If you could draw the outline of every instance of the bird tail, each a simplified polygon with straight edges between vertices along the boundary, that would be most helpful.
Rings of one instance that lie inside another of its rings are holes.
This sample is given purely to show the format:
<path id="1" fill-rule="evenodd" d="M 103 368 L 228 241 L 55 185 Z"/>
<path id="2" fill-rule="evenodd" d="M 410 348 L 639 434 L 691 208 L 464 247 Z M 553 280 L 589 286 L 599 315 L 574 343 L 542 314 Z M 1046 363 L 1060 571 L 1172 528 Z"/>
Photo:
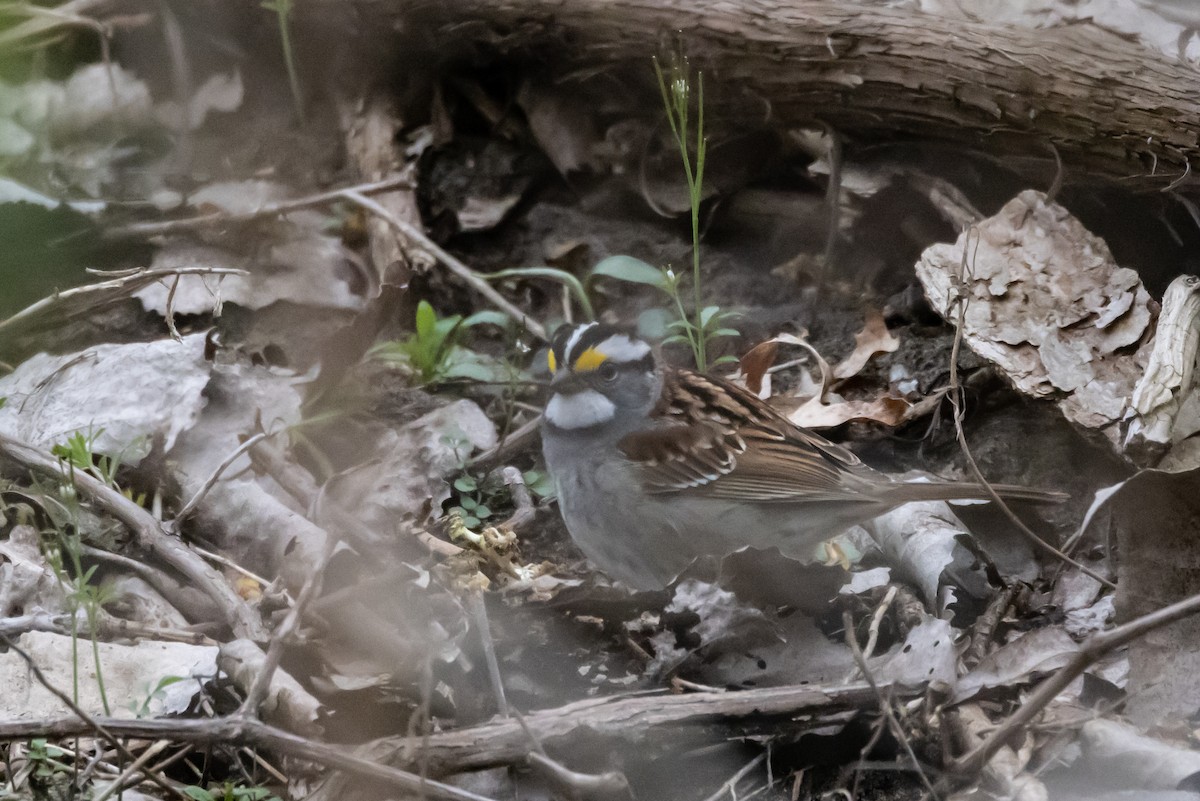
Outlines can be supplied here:
<path id="1" fill-rule="evenodd" d="M 905 482 L 898 483 L 886 491 L 885 500 L 899 503 L 930 500 L 974 500 L 991 501 L 993 496 L 981 485 L 965 483 L 935 482 Z M 1047 503 L 1062 503 L 1070 497 L 1065 493 L 1006 484 L 991 484 L 991 488 L 1003 499 Z"/>

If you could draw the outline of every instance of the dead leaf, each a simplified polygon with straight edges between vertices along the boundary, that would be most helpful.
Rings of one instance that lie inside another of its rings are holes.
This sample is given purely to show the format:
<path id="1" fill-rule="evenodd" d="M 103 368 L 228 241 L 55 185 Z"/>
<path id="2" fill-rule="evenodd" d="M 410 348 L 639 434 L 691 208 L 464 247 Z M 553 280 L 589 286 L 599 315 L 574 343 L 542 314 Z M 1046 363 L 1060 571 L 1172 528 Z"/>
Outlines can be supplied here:
<path id="1" fill-rule="evenodd" d="M 834 368 L 833 373 L 834 379 L 844 379 L 856 376 L 873 356 L 880 353 L 890 353 L 899 349 L 900 341 L 887 328 L 884 318 L 878 310 L 870 309 L 866 315 L 866 321 L 862 330 L 855 335 L 856 345 L 854 351 Z"/>
<path id="2" fill-rule="evenodd" d="M 779 343 L 777 339 L 771 339 L 754 346 L 739 359 L 740 369 L 746 388 L 761 398 L 769 397 L 771 392 L 770 376 L 767 371 L 774 364 L 778 349 Z"/>
<path id="3" fill-rule="evenodd" d="M 847 401 L 829 404 L 822 403 L 819 397 L 813 397 L 787 415 L 788 419 L 795 424 L 809 428 L 826 428 L 835 427 L 854 420 L 863 420 L 875 422 L 894 427 L 909 419 L 913 404 L 901 397 L 888 395 L 871 401 Z"/>
<path id="4" fill-rule="evenodd" d="M 81 353 L 58 356 L 39 354 L 20 364 L 14 372 L 0 380 L 0 395 L 9 399 L 0 410 L 0 430 L 34 445 L 47 448 L 63 442 L 75 432 L 94 435 L 93 452 L 121 457 L 126 463 L 135 463 L 147 454 L 153 436 L 162 435 L 167 450 L 197 419 L 206 403 L 202 393 L 210 379 L 211 365 L 203 360 L 204 333 L 189 335 L 179 342 L 169 339 L 139 343 L 97 345 Z"/>
<path id="5" fill-rule="evenodd" d="M 969 699 L 984 689 L 1028 681 L 1034 677 L 1058 669 L 1067 663 L 1079 649 L 1078 644 L 1060 627 L 1052 626 L 1029 632 L 986 656 L 970 673 L 959 680 L 954 697 L 955 703 Z"/>
<path id="6" fill-rule="evenodd" d="M 578 95 L 561 87 L 553 88 L 526 80 L 518 90 L 517 101 L 524 111 L 534 138 L 561 175 L 592 167 L 594 150 L 600 141 L 600 135 L 589 110 L 579 104 Z"/>
<path id="7" fill-rule="evenodd" d="M 145 701 L 152 715 L 183 711 L 199 689 L 197 681 L 180 681 L 155 694 L 154 689 L 162 679 L 169 676 L 208 678 L 216 676 L 217 647 L 145 640 L 133 645 L 99 642 L 95 643 L 103 673 L 103 685 L 113 717 L 132 718 Z M 70 689 L 73 685 L 73 669 L 79 665 L 78 706 L 93 715 L 105 714 L 93 659 L 76 653 L 78 644 L 70 636 L 46 632 L 27 632 L 17 639 L 18 644 L 30 655 L 53 686 Z M 0 656 L 0 716 L 10 719 L 24 719 L 70 713 L 69 709 L 36 680 L 23 659 L 11 650 Z"/>

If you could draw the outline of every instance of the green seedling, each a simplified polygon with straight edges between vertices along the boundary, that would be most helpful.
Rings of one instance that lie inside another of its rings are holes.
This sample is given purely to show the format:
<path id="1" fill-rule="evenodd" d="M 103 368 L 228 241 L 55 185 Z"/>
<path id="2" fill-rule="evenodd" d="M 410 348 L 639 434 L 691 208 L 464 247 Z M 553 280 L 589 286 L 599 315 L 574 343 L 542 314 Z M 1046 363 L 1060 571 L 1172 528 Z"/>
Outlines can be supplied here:
<path id="1" fill-rule="evenodd" d="M 501 517 L 497 510 L 503 510 L 505 516 L 512 510 L 511 492 L 495 474 L 479 478 L 465 471 L 453 481 L 453 486 L 459 497 L 458 504 L 450 509 L 449 513 L 457 516 L 466 528 L 473 529 L 493 523 L 495 519 Z M 543 471 L 529 470 L 522 474 L 524 483 L 534 497 L 541 499 L 552 497 L 554 493 L 553 483 Z"/>
<path id="2" fill-rule="evenodd" d="M 296 109 L 298 120 L 303 121 L 305 117 L 305 109 L 303 95 L 300 85 L 296 60 L 294 55 L 291 32 L 291 20 L 294 9 L 294 0 L 266 0 L 261 3 L 261 7 L 274 13 L 277 18 L 281 41 L 282 52 L 289 81 L 290 89 Z"/>
<path id="3" fill-rule="evenodd" d="M 167 688 L 172 685 L 187 680 L 182 676 L 164 676 L 140 703 L 131 700 L 130 709 L 137 718 L 149 717 L 151 713 L 151 705 L 154 701 L 163 697 Z"/>
<path id="4" fill-rule="evenodd" d="M 182 788 L 182 792 L 195 801 L 279 801 L 278 797 L 266 788 L 258 787 L 250 787 L 229 782 L 219 785 L 212 785 L 207 789 L 196 785 L 192 785 Z"/>
<path id="5" fill-rule="evenodd" d="M 509 371 L 503 362 L 469 349 L 460 343 L 468 330 L 480 324 L 506 325 L 509 319 L 497 312 L 485 311 L 466 317 L 457 314 L 439 319 L 431 304 L 421 300 L 416 311 L 414 331 L 407 339 L 380 344 L 371 352 L 378 358 L 401 366 L 410 371 L 419 384 L 430 385 L 453 379 L 463 379 L 491 382 L 507 380 Z"/>

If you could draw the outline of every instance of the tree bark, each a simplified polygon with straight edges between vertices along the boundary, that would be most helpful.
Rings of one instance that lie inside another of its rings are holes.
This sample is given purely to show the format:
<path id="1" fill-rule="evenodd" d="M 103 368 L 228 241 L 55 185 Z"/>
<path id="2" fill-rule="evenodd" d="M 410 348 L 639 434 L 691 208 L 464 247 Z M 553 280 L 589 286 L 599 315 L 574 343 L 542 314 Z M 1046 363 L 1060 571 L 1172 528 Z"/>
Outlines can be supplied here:
<path id="1" fill-rule="evenodd" d="M 706 98 L 718 113 L 733 114 L 750 124 L 766 120 L 786 128 L 820 121 L 859 141 L 877 141 L 901 135 L 953 141 L 1010 158 L 1006 164 L 1050 184 L 1056 150 L 1074 182 L 1097 178 L 1143 189 L 1161 189 L 1182 179 L 1199 150 L 1200 84 L 1196 68 L 1088 21 L 1037 30 L 926 14 L 874 4 L 807 0 L 495 0 L 484 4 L 465 0 L 420 0 L 401 6 L 375 5 L 374 10 L 402 14 L 411 52 L 443 60 L 520 61 L 559 83 L 606 71 L 614 101 L 639 91 L 657 93 L 648 57 L 672 53 L 678 42 L 693 64 L 705 71 Z"/>

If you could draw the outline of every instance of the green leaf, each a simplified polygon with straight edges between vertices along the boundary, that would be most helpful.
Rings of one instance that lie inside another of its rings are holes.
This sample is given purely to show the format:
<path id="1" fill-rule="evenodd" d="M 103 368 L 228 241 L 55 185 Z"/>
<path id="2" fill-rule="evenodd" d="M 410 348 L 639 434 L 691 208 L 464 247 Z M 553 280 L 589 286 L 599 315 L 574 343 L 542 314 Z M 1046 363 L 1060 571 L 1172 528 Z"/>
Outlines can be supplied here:
<path id="1" fill-rule="evenodd" d="M 5 404 L 7 401 L 7 397 L 5 396 L 0 396 L 0 408 L 3 408 Z"/>
<path id="2" fill-rule="evenodd" d="M 474 512 L 477 517 L 485 519 L 492 515 L 490 508 L 482 504 L 478 504 L 475 509 Z"/>
<path id="3" fill-rule="evenodd" d="M 720 306 L 707 306 L 701 310 L 699 317 L 701 327 L 707 327 L 709 322 L 720 310 Z"/>
<path id="4" fill-rule="evenodd" d="M 459 359 L 452 357 L 442 373 L 445 378 L 461 378 L 484 382 L 498 381 L 503 380 L 503 376 L 499 371 L 497 366 L 486 362 L 478 358 L 465 358 Z M 480 354 L 471 354 L 472 357 L 476 357 Z"/>
<path id="5" fill-rule="evenodd" d="M 735 329 L 727 328 L 720 328 L 713 331 L 708 334 L 709 338 L 728 337 L 735 337 L 740 336 L 740 332 Z"/>
<path id="6" fill-rule="evenodd" d="M 458 477 L 453 484 L 454 488 L 460 492 L 474 492 L 477 488 L 477 482 L 472 476 L 465 474 Z"/>
<path id="7" fill-rule="evenodd" d="M 513 321 L 510 317 L 502 312 L 491 310 L 485 310 L 473 314 L 464 319 L 462 323 L 462 328 L 467 328 L 482 324 L 492 324 L 503 328 L 508 326 Z"/>
<path id="8" fill-rule="evenodd" d="M 437 321 L 436 313 L 431 305 L 427 301 L 423 300 L 418 303 L 415 319 L 415 331 L 418 339 L 424 339 L 430 336 L 434 331 L 434 327 Z"/>
<path id="9" fill-rule="evenodd" d="M 467 513 L 461 515 L 463 523 L 467 528 L 474 529 L 479 527 L 482 522 L 479 518 Z"/>
<path id="10" fill-rule="evenodd" d="M 666 287 L 666 278 L 662 270 L 634 257 L 623 255 L 616 255 L 602 260 L 592 269 L 590 277 L 603 276 L 627 282 L 654 286 L 661 289 Z"/>
<path id="11" fill-rule="evenodd" d="M 529 470 L 523 476 L 524 482 L 531 493 L 540 498 L 547 498 L 552 497 L 555 493 L 556 489 L 553 481 L 549 475 L 543 472 L 534 470 Z"/>
<path id="12" fill-rule="evenodd" d="M 460 504 L 462 509 L 469 512 L 475 512 L 479 505 L 477 500 L 469 496 L 465 496 L 460 499 Z"/>
<path id="13" fill-rule="evenodd" d="M 675 334 L 662 340 L 663 345 L 683 343 L 681 344 L 690 344 L 690 342 L 686 336 L 678 334 Z"/>
<path id="14" fill-rule="evenodd" d="M 183 793 L 195 801 L 217 801 L 216 797 L 206 789 L 193 785 L 182 788 Z"/>
<path id="15" fill-rule="evenodd" d="M 719 358 L 712 362 L 712 366 L 729 363 L 737 363 L 739 360 L 735 357 L 731 355 L 726 355 Z"/>

